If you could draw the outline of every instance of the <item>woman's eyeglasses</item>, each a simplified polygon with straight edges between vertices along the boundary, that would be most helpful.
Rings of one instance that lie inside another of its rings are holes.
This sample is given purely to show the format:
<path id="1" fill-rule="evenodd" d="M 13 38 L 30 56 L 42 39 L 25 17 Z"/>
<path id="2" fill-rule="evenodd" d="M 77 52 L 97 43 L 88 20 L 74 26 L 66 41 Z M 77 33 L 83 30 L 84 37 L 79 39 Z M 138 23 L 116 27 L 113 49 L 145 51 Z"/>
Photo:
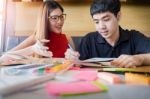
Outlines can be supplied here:
<path id="1" fill-rule="evenodd" d="M 59 16 L 57 15 L 49 16 L 50 21 L 57 22 L 58 22 L 60 18 L 61 21 L 64 21 L 66 18 L 66 14 L 63 14 Z"/>

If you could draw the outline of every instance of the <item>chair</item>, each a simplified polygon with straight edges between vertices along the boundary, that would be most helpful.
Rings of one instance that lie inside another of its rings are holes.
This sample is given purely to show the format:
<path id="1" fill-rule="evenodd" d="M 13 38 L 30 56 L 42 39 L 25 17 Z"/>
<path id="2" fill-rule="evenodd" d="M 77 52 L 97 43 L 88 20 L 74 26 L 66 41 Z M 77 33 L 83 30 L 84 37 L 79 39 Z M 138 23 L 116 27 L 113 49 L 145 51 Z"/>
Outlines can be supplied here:
<path id="1" fill-rule="evenodd" d="M 13 48 L 19 44 L 27 38 L 29 36 L 9 36 L 7 40 L 6 47 L 5 51 L 7 51 Z"/>
<path id="2" fill-rule="evenodd" d="M 81 42 L 81 38 L 82 40 L 83 36 L 72 36 L 72 40 L 73 40 L 75 46 L 75 50 L 78 51 L 79 50 L 79 46 Z"/>
<path id="3" fill-rule="evenodd" d="M 7 40 L 6 47 L 5 51 L 7 51 L 13 48 L 19 44 L 27 38 L 29 36 L 9 36 Z M 78 51 L 79 47 L 82 37 L 83 36 L 72 36 L 72 40 L 73 40 L 75 46 L 75 50 Z"/>

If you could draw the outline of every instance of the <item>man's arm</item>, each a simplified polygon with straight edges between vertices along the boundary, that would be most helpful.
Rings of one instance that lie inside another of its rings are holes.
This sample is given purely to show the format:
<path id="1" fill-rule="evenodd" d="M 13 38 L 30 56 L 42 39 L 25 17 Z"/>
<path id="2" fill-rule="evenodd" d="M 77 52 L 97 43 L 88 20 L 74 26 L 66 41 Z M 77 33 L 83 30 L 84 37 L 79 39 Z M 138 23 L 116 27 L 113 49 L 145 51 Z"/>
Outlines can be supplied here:
<path id="1" fill-rule="evenodd" d="M 144 57 L 144 59 L 142 65 L 150 65 L 150 53 L 146 54 L 144 54 L 138 55 Z"/>
<path id="2" fill-rule="evenodd" d="M 118 67 L 125 67 L 129 68 L 133 67 L 142 66 L 150 65 L 150 53 L 146 54 L 142 54 L 134 55 L 122 55 L 118 57 L 118 58 L 111 62 L 112 65 Z"/>

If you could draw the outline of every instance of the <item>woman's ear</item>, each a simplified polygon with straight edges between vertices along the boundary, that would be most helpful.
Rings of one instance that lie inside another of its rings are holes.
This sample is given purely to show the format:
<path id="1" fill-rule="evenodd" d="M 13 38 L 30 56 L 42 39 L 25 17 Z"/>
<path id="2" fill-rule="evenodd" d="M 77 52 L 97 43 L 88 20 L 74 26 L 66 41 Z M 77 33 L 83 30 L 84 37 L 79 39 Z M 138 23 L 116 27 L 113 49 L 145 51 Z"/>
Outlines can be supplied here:
<path id="1" fill-rule="evenodd" d="M 121 11 L 119 11 L 117 15 L 117 20 L 120 21 L 121 17 Z"/>

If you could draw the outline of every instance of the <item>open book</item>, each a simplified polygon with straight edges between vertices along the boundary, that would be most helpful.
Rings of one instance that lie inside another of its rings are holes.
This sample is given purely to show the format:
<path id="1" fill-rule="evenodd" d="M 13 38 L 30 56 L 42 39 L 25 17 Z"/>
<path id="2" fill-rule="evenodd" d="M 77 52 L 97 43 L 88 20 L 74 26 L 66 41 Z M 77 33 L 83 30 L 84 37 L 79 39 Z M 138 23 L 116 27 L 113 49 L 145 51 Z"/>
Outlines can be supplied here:
<path id="1" fill-rule="evenodd" d="M 109 62 L 117 58 L 91 58 L 89 59 L 84 60 L 81 62 Z"/>
<path id="2" fill-rule="evenodd" d="M 74 61 L 75 64 L 80 65 L 84 67 L 111 67 L 110 61 L 114 60 L 116 58 L 91 58 L 89 59 L 77 61 Z"/>
<path id="3" fill-rule="evenodd" d="M 110 62 L 116 58 L 91 58 L 89 59 L 88 59 L 80 61 L 75 61 L 75 64 L 80 65 L 82 67 L 86 67 L 84 68 L 89 67 L 87 68 L 91 67 L 89 68 L 94 68 L 99 71 L 102 72 L 100 71 L 111 72 L 123 72 L 121 73 L 128 72 L 143 73 L 150 74 L 150 66 L 139 66 L 136 68 L 121 68 L 113 66 L 112 67 Z"/>

